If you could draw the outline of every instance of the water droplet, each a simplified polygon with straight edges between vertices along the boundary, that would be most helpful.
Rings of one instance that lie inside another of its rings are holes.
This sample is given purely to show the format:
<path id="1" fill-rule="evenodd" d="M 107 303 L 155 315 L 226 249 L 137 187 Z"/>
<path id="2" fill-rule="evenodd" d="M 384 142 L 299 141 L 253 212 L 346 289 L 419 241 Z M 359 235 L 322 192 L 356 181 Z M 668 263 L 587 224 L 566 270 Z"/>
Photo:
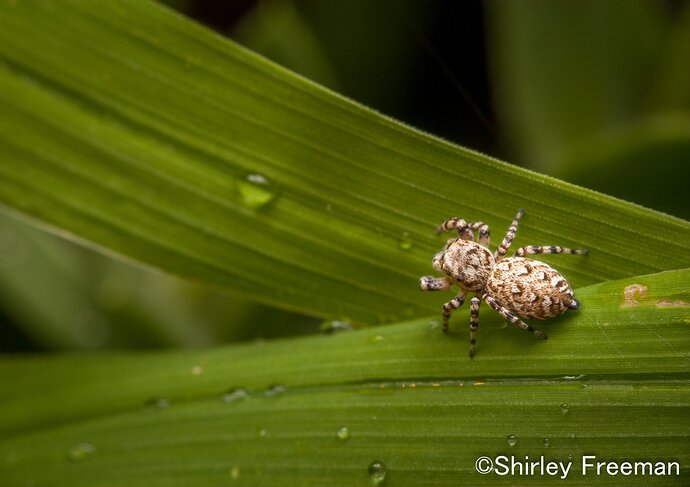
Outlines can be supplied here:
<path id="1" fill-rule="evenodd" d="M 240 475 L 240 470 L 239 466 L 233 466 L 233 467 L 230 472 L 230 475 L 233 480 L 235 480 L 239 479 Z"/>
<path id="2" fill-rule="evenodd" d="M 248 174 L 244 180 L 239 181 L 238 187 L 243 203 L 247 206 L 254 209 L 264 207 L 276 197 L 274 189 L 268 179 L 259 174 Z"/>
<path id="3" fill-rule="evenodd" d="M 381 335 L 371 335 L 368 340 L 372 343 L 376 343 L 384 340 L 384 337 Z"/>
<path id="4" fill-rule="evenodd" d="M 265 391 L 264 394 L 267 397 L 275 397 L 284 395 L 287 389 L 286 386 L 278 384 L 277 384 L 269 386 Z"/>
<path id="5" fill-rule="evenodd" d="M 249 395 L 246 389 L 240 388 L 233 388 L 226 392 L 223 396 L 223 401 L 226 403 L 241 401 L 248 399 Z"/>
<path id="6" fill-rule="evenodd" d="M 352 331 L 352 326 L 349 322 L 345 321 L 337 320 L 332 320 L 323 322 L 320 327 L 322 333 L 327 334 L 331 334 L 343 331 Z"/>
<path id="7" fill-rule="evenodd" d="M 566 414 L 569 412 L 569 408 L 568 404 L 564 403 L 563 402 L 560 406 L 560 410 L 562 414 Z"/>
<path id="8" fill-rule="evenodd" d="M 543 442 L 543 446 L 546 448 L 548 448 L 550 446 L 550 442 L 549 438 L 544 438 Z"/>
<path id="9" fill-rule="evenodd" d="M 161 398 L 155 398 L 151 399 L 145 403 L 146 407 L 150 409 L 165 409 L 169 407 L 170 403 L 168 399 L 160 397 Z"/>
<path id="10" fill-rule="evenodd" d="M 387 472 L 386 466 L 382 462 L 378 461 L 374 461 L 369 465 L 368 469 L 368 473 L 371 480 L 372 485 L 378 486 L 382 484 L 386 478 Z"/>
<path id="11" fill-rule="evenodd" d="M 413 245 L 413 243 L 409 236 L 410 235 L 406 232 L 405 232 L 399 242 L 399 248 L 406 251 L 411 249 Z"/>
<path id="12" fill-rule="evenodd" d="M 96 448 L 93 444 L 89 443 L 81 443 L 71 448 L 68 452 L 68 458 L 74 461 L 78 461 L 82 460 L 95 453 Z"/>
<path id="13" fill-rule="evenodd" d="M 250 182 L 257 184 L 266 185 L 268 184 L 268 179 L 262 175 L 258 174 L 248 174 L 245 179 Z"/>
<path id="14" fill-rule="evenodd" d="M 350 437 L 350 433 L 348 428 L 344 426 L 343 426 L 336 432 L 336 436 L 341 440 L 345 440 L 349 438 Z"/>
<path id="15" fill-rule="evenodd" d="M 578 375 L 569 375 L 563 376 L 563 379 L 568 381 L 581 380 L 587 376 L 584 374 L 580 374 Z"/>
<path id="16" fill-rule="evenodd" d="M 267 430 L 262 428 L 258 431 L 258 435 L 261 437 L 263 437 L 267 436 Z"/>
<path id="17" fill-rule="evenodd" d="M 507 438 L 508 445 L 511 447 L 515 447 L 516 446 L 518 441 L 516 435 L 510 434 Z"/>

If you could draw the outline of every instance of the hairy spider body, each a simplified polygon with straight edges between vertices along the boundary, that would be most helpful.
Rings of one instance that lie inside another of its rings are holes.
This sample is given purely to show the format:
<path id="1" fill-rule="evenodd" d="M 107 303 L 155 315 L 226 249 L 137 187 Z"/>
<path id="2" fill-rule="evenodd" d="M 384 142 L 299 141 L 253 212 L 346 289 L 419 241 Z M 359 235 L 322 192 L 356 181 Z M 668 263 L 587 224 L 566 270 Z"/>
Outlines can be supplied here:
<path id="1" fill-rule="evenodd" d="M 486 286 L 486 291 L 500 303 L 519 316 L 531 319 L 545 319 L 561 315 L 568 309 L 576 309 L 580 305 L 574 298 L 571 288 L 563 276 L 557 271 L 545 263 L 532 259 L 520 257 L 508 257 L 496 263 Z"/>
<path id="2" fill-rule="evenodd" d="M 515 325 L 545 339 L 545 334 L 524 323 L 519 317 L 542 320 L 560 315 L 568 309 L 579 309 L 579 303 L 574 297 L 570 286 L 560 273 L 543 262 L 523 257 L 527 254 L 562 253 L 585 255 L 588 250 L 576 250 L 555 246 L 529 246 L 518 249 L 514 257 L 504 257 L 517 231 L 518 222 L 525 210 L 520 209 L 499 247 L 493 255 L 489 249 L 490 238 L 488 225 L 481 222 L 466 223 L 462 218 L 453 218 L 446 221 L 437 228 L 438 232 L 457 230 L 459 237 L 449 240 L 441 251 L 432 260 L 433 268 L 448 275 L 442 279 L 429 276 L 420 277 L 420 287 L 422 291 L 447 290 L 455 283 L 460 289 L 459 293 L 443 306 L 443 330 L 447 331 L 450 314 L 463 304 L 468 293 L 472 292 L 476 295 L 471 299 L 470 340 L 470 357 L 474 356 L 479 307 L 482 300 Z M 478 242 L 474 241 L 473 231 L 478 231 Z"/>
<path id="3" fill-rule="evenodd" d="M 461 288 L 467 291 L 478 291 L 484 288 L 490 277 L 494 262 L 494 258 L 489 249 L 473 241 L 469 241 L 458 238 L 449 240 L 444 249 L 435 256 L 432 262 L 433 267 L 437 270 L 453 277 Z"/>

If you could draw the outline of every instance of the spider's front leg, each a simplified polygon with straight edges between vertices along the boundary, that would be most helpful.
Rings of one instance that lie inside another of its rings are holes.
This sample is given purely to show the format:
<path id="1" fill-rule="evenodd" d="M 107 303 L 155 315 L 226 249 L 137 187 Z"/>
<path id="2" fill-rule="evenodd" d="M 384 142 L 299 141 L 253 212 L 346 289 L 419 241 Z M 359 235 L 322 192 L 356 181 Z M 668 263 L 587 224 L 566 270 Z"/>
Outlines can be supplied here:
<path id="1" fill-rule="evenodd" d="M 444 333 L 447 333 L 449 325 L 449 319 L 452 312 L 461 307 L 464 302 L 465 298 L 465 292 L 461 291 L 460 293 L 448 302 L 444 304 L 442 308 L 443 320 L 443 328 Z"/>
<path id="2" fill-rule="evenodd" d="M 471 310 L 470 325 L 470 349 L 469 354 L 470 358 L 474 356 L 475 350 L 476 336 L 478 327 L 478 323 L 479 309 L 481 300 L 476 296 L 471 299 L 471 305 L 470 312 Z"/>
<path id="3" fill-rule="evenodd" d="M 489 226 L 482 222 L 475 222 L 470 224 L 471 230 L 478 230 L 478 243 L 488 248 L 490 243 L 490 235 Z"/>
<path id="4" fill-rule="evenodd" d="M 482 297 L 483 300 L 503 317 L 520 328 L 525 330 L 541 338 L 545 339 L 548 337 L 541 331 L 536 329 L 520 320 L 519 317 L 500 304 L 491 296 L 486 292 Z"/>
<path id="5" fill-rule="evenodd" d="M 464 219 L 457 217 L 446 220 L 438 226 L 436 230 L 437 234 L 450 231 L 457 230 L 458 234 L 462 240 L 474 240 L 471 227 L 467 223 Z"/>
<path id="6" fill-rule="evenodd" d="M 431 276 L 425 276 L 420 278 L 419 284 L 422 291 L 431 291 L 446 290 L 450 288 L 454 281 L 451 277 L 439 278 L 435 278 Z M 452 312 L 460 307 L 464 303 L 465 297 L 465 292 L 461 291 L 460 293 L 448 302 L 443 305 L 443 331 L 447 333 L 448 329 L 449 319 Z"/>
<path id="7" fill-rule="evenodd" d="M 478 243 L 487 247 L 488 248 L 490 241 L 490 234 L 488 225 L 481 221 L 468 223 L 464 219 L 457 217 L 445 221 L 436 228 L 437 233 L 449 232 L 450 231 L 457 230 L 459 236 L 464 240 L 474 240 L 473 231 L 478 231 Z"/>
<path id="8" fill-rule="evenodd" d="M 423 291 L 433 291 L 446 290 L 450 288 L 453 282 L 453 281 L 450 277 L 436 278 L 432 276 L 422 276 L 419 281 L 420 289 Z"/>

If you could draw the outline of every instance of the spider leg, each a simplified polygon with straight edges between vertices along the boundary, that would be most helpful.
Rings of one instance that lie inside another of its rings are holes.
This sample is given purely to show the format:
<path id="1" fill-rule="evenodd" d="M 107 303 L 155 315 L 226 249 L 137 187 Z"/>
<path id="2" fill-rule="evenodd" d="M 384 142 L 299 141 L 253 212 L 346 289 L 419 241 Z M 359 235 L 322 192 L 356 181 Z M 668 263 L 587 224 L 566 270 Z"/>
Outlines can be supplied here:
<path id="1" fill-rule="evenodd" d="M 470 228 L 474 231 L 478 231 L 478 243 L 488 248 L 490 243 L 490 235 L 489 226 L 483 222 L 474 222 L 469 224 Z"/>
<path id="2" fill-rule="evenodd" d="M 517 249 L 515 256 L 523 256 L 529 254 L 563 254 L 586 255 L 590 252 L 586 249 L 572 249 L 564 247 L 556 246 L 527 246 Z"/>
<path id="3" fill-rule="evenodd" d="M 469 356 L 473 358 L 475 351 L 476 336 L 479 323 L 478 321 L 479 315 L 479 310 L 481 299 L 476 296 L 471 299 L 471 305 L 470 312 L 471 310 L 470 323 L 470 347 Z"/>
<path id="4" fill-rule="evenodd" d="M 451 278 L 447 277 L 441 278 L 435 278 L 432 276 L 425 276 L 420 278 L 419 283 L 421 291 L 431 291 L 446 290 L 450 288 L 453 282 Z"/>
<path id="5" fill-rule="evenodd" d="M 521 208 L 512 222 L 509 228 L 507 233 L 499 247 L 496 251 L 494 255 L 495 260 L 498 261 L 505 255 L 513 240 L 517 231 L 518 224 L 520 219 L 524 213 L 524 209 Z"/>
<path id="6" fill-rule="evenodd" d="M 547 337 L 542 331 L 535 329 L 531 326 L 525 323 L 517 316 L 500 304 L 492 297 L 486 293 L 482 297 L 483 300 L 503 317 L 520 328 L 525 330 L 541 338 L 546 339 Z"/>
<path id="7" fill-rule="evenodd" d="M 465 292 L 461 291 L 460 293 L 448 302 L 444 304 L 442 308 L 443 318 L 443 331 L 446 332 L 448 331 L 449 320 L 451 313 L 460 307 L 464 303 L 465 297 Z"/>
<path id="8" fill-rule="evenodd" d="M 467 223 L 464 219 L 458 217 L 454 217 L 445 221 L 438 226 L 436 230 L 437 234 L 450 231 L 457 230 L 459 236 L 464 240 L 474 240 L 471 227 Z"/>
<path id="9" fill-rule="evenodd" d="M 490 237 L 489 226 L 483 222 L 473 222 L 469 223 L 461 218 L 456 217 L 445 221 L 436 228 L 437 233 L 441 233 L 456 230 L 459 236 L 464 240 L 474 240 L 473 231 L 478 231 L 478 243 L 488 247 L 490 242 Z"/>

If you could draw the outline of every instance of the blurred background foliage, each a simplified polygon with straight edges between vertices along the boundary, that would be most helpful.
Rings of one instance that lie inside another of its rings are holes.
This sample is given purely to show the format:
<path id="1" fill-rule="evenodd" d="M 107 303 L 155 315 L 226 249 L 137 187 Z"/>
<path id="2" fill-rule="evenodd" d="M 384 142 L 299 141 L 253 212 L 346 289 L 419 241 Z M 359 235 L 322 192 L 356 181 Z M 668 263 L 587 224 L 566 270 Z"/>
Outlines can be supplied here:
<path id="1" fill-rule="evenodd" d="M 690 171 L 690 2 L 626 0 L 563 2 L 505 0 L 500 2 L 436 0 L 355 1 L 333 0 L 167 0 L 168 5 L 282 65 L 357 101 L 416 127 L 493 156 L 686 219 L 690 218 L 687 190 Z M 5 215 L 0 215 L 0 347 L 5 351 L 199 347 L 222 343 L 318 332 L 322 326 L 316 319 L 237 300 L 213 289 L 116 260 L 44 232 Z"/>

